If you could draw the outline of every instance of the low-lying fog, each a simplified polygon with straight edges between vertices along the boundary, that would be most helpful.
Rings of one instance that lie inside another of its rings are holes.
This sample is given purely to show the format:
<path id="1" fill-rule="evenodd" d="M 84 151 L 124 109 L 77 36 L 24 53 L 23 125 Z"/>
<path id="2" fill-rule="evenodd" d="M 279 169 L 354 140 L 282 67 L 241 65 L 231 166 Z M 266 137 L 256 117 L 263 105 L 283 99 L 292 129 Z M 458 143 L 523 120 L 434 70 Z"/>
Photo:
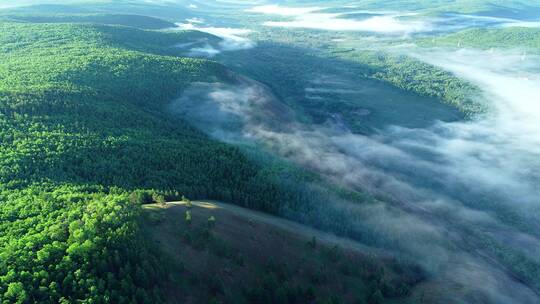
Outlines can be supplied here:
<path id="1" fill-rule="evenodd" d="M 179 48 L 189 49 L 189 56 L 212 57 L 224 51 L 234 51 L 252 48 L 256 44 L 251 40 L 245 37 L 251 33 L 250 29 L 225 28 L 205 26 L 205 22 L 203 19 L 195 18 L 190 18 L 181 23 L 177 23 L 177 28 L 174 30 L 195 30 L 213 35 L 222 39 L 219 43 L 215 46 L 207 42 L 202 41 L 201 43 L 196 42 L 180 45 L 175 46 Z"/>
<path id="2" fill-rule="evenodd" d="M 481 88 L 482 93 L 477 102 L 488 104 L 489 112 L 468 121 L 438 122 L 427 128 L 413 129 L 397 125 L 388 127 L 371 136 L 353 134 L 347 128 L 331 122 L 320 126 L 307 125 L 295 120 L 293 112 L 264 86 L 252 80 L 240 79 L 235 84 L 202 83 L 192 86 L 173 106 L 174 110 L 182 112 L 192 123 L 216 138 L 230 142 L 256 142 L 297 163 L 320 173 L 337 183 L 359 191 L 366 191 L 383 198 L 379 203 L 361 205 L 337 199 L 328 206 L 316 206 L 300 215 L 292 210 L 283 210 L 283 216 L 308 218 L 312 221 L 323 220 L 325 211 L 343 214 L 342 221 L 350 225 L 353 235 L 369 231 L 381 237 L 380 246 L 392 249 L 422 264 L 444 288 L 436 293 L 442 303 L 536 303 L 540 301 L 539 286 L 530 286 L 514 278 L 516 273 L 538 283 L 537 273 L 540 255 L 540 58 L 517 51 L 422 49 L 409 45 L 396 51 L 451 72 Z M 382 34 L 450 31 L 472 26 L 516 26 L 523 23 L 519 20 L 481 16 L 449 14 L 443 17 L 421 19 L 407 13 L 361 11 L 354 9 L 338 12 L 319 7 L 295 8 L 268 5 L 251 8 L 246 12 L 279 17 L 279 21 L 265 21 L 266 26 L 334 30 L 374 31 Z M 312 75 L 318 87 L 306 87 L 304 92 L 313 98 L 325 98 L 314 94 L 336 90 L 346 96 L 351 87 L 339 87 L 339 83 L 347 83 L 347 79 L 331 78 L 325 84 L 325 75 Z M 528 26 L 536 26 L 536 22 L 528 22 Z M 500 252 L 513 258 L 501 257 Z"/>
<path id="3" fill-rule="evenodd" d="M 464 50 L 460 51 L 407 49 L 409 55 L 452 72 L 482 88 L 482 102 L 487 102 L 491 108 L 488 114 L 470 121 L 446 123 L 440 121 L 427 129 L 410 129 L 399 126 L 392 126 L 370 137 L 350 133 L 339 127 L 305 125 L 292 119 L 282 104 L 263 86 L 253 81 L 243 79 L 236 84 L 201 84 L 193 86 L 174 107 L 186 113 L 194 124 L 217 138 L 233 142 L 251 140 L 265 144 L 275 152 L 351 188 L 380 195 L 392 202 L 361 206 L 338 200 L 330 208 L 346 212 L 343 220 L 360 230 L 369 229 L 392 242 L 389 246 L 413 257 L 447 286 L 449 293 L 462 296 L 462 301 L 474 303 L 487 298 L 493 303 L 533 303 L 539 299 L 535 290 L 517 281 L 489 258 L 492 253 L 485 249 L 484 238 L 495 240 L 533 262 L 540 263 L 539 213 L 540 205 L 540 58 L 511 53 Z M 324 82 L 316 89 L 324 90 Z"/>
<path id="4" fill-rule="evenodd" d="M 524 21 L 515 19 L 451 13 L 437 17 L 429 17 L 413 12 L 379 11 L 362 10 L 352 6 L 345 6 L 338 9 L 325 7 L 309 7 L 295 8 L 277 5 L 263 5 L 247 9 L 245 12 L 273 16 L 278 16 L 280 20 L 265 21 L 263 25 L 274 27 L 295 28 L 314 29 L 336 31 L 352 31 L 371 32 L 383 34 L 409 34 L 442 31 L 452 31 L 472 27 L 484 27 L 488 26 L 509 27 L 517 26 L 532 27 L 540 27 L 540 21 Z"/>
<path id="5" fill-rule="evenodd" d="M 340 31 L 362 31 L 386 33 L 400 33 L 404 34 L 409 33 L 427 31 L 429 30 L 429 26 L 426 22 L 418 20 L 404 20 L 400 17 L 410 16 L 412 14 L 403 14 L 391 12 L 377 12 L 351 9 L 344 12 L 326 12 L 325 8 L 319 7 L 295 8 L 284 7 L 276 5 L 267 5 L 263 6 L 259 6 L 246 10 L 247 12 L 281 16 L 292 17 L 292 19 L 284 21 L 266 21 L 263 25 L 277 27 L 318 29 Z M 356 18 L 347 18 L 352 16 Z"/>

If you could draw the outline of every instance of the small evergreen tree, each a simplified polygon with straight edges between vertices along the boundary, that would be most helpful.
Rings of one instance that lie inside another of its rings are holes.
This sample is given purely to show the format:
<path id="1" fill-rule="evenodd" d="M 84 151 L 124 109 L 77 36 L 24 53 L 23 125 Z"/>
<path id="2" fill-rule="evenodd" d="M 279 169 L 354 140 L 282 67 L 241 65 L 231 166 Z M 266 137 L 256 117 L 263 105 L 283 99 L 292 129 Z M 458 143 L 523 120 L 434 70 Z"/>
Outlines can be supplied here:
<path id="1" fill-rule="evenodd" d="M 185 213 L 185 220 L 188 225 L 191 225 L 192 219 L 192 215 L 190 210 L 187 210 Z"/>
<path id="2" fill-rule="evenodd" d="M 188 209 L 191 209 L 192 208 L 192 204 L 190 200 L 183 195 L 182 194 L 182 199 L 181 201 L 185 204 Z"/>
<path id="3" fill-rule="evenodd" d="M 210 216 L 208 219 L 208 224 L 207 222 L 208 228 L 209 229 L 211 229 L 215 227 L 215 221 L 216 221 L 214 216 Z"/>
<path id="4" fill-rule="evenodd" d="M 157 192 L 154 192 L 152 195 L 152 200 L 156 203 L 160 204 L 161 205 L 165 205 L 165 199 L 164 195 L 161 194 Z"/>

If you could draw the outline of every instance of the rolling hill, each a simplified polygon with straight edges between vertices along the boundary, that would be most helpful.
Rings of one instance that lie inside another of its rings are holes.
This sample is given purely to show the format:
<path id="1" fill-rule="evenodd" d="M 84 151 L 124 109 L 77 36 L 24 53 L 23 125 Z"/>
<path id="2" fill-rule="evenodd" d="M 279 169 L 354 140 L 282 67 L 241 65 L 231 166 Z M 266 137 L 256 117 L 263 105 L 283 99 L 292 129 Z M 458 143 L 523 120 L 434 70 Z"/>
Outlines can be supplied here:
<path id="1" fill-rule="evenodd" d="M 446 1 L 340 1 L 173 1 L 20 1 L 20 6 L 0 0 L 0 303 L 402 303 L 535 303 L 540 294 L 538 198 L 538 113 L 534 96 L 538 96 L 538 1 Z"/>
<path id="2" fill-rule="evenodd" d="M 170 300 L 170 275 L 176 280 L 189 280 L 199 274 L 169 272 L 162 248 L 154 249 L 147 235 L 142 204 L 187 197 L 221 200 L 272 213 L 280 213 L 285 206 L 290 210 L 297 210 L 327 199 L 328 191 L 309 191 L 303 184 L 317 185 L 323 183 L 318 177 L 250 148 L 239 148 L 211 139 L 168 110 L 169 103 L 191 84 L 198 82 L 235 82 L 236 76 L 221 65 L 208 60 L 177 57 L 175 45 L 195 40 L 217 38 L 197 32 L 165 32 L 141 29 L 136 26 L 147 27 L 148 18 L 122 17 L 107 19 L 123 24 L 125 20 L 136 21 L 131 26 L 97 24 L 98 20 L 81 19 L 82 24 L 64 22 L 63 16 L 58 22 L 36 23 L 16 17 L 14 21 L 0 23 L 0 122 L 2 126 L 0 152 L 0 232 L 0 301 L 23 303 L 30 302 L 51 303 L 81 301 L 85 302 L 144 303 Z M 380 288 L 377 298 L 405 296 L 409 289 L 392 285 L 384 288 L 370 285 L 361 295 L 367 299 Z M 304 278 L 300 287 L 312 297 L 310 286 Z M 200 292 L 205 293 L 206 287 L 200 285 Z"/>
<path id="3" fill-rule="evenodd" d="M 404 265 L 391 257 L 353 241 L 337 237 L 288 220 L 228 204 L 213 202 L 185 202 L 180 201 L 163 204 L 144 205 L 144 227 L 149 239 L 161 249 L 171 271 L 172 281 L 166 288 L 167 299 L 172 303 L 202 303 L 211 302 L 234 303 L 382 303 L 388 300 L 400 303 L 414 303 L 414 298 L 403 298 L 419 283 L 424 279 L 422 272 L 411 265 Z M 185 220 L 188 212 L 191 220 Z"/>
<path id="4" fill-rule="evenodd" d="M 130 301 L 147 302 L 161 299 L 156 277 L 161 269 L 151 251 L 140 237 L 137 221 L 140 208 L 129 195 L 134 189 L 154 189 L 164 192 L 173 190 L 191 197 L 204 197 L 229 200 L 235 198 L 240 203 L 255 207 L 260 205 L 262 196 L 273 197 L 278 193 L 258 165 L 250 161 L 236 148 L 213 141 L 181 120 L 162 111 L 163 106 L 188 84 L 195 81 L 212 81 L 226 76 L 226 70 L 218 64 L 203 60 L 161 56 L 129 49 L 134 39 L 141 42 L 171 41 L 171 35 L 147 32 L 133 28 L 97 25 L 8 23 L 0 23 L 0 79 L 1 169 L 0 212 L 1 222 L 0 297 L 2 301 L 54 303 L 65 301 L 109 301 L 120 303 Z M 185 33 L 172 34 L 179 43 Z"/>

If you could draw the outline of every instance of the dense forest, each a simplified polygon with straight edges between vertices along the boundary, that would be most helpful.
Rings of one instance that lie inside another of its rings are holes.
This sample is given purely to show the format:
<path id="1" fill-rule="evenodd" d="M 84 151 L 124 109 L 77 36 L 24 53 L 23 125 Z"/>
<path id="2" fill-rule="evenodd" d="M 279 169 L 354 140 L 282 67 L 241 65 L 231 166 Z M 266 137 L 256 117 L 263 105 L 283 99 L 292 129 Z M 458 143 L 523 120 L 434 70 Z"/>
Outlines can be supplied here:
<path id="1" fill-rule="evenodd" d="M 390 90 L 399 88 L 407 100 L 408 111 L 404 111 L 404 115 L 417 112 L 415 106 L 419 103 L 415 100 L 430 97 L 430 102 L 446 104 L 468 117 L 485 112 L 488 105 L 479 102 L 475 97 L 480 93 L 478 88 L 449 72 L 398 52 L 390 52 L 384 49 L 385 42 L 370 42 L 369 36 L 329 33 L 324 31 L 308 32 L 301 32 L 261 29 L 261 33 L 254 33 L 256 37 L 271 37 L 271 42 L 266 40 L 253 49 L 242 51 L 241 56 L 236 53 L 220 55 L 228 65 L 263 81 L 277 91 L 283 88 L 287 90 L 286 95 L 295 94 L 303 90 L 318 74 L 345 73 L 359 81 L 386 83 Z M 330 105 L 313 105 L 314 110 L 323 113 L 334 110 L 332 107 L 340 107 L 340 99 Z M 344 113 L 350 112 L 350 106 L 344 105 Z M 331 42 L 336 39 L 346 41 L 339 44 Z M 304 79 L 293 76 L 303 74 Z M 315 34 L 323 39 L 314 39 Z M 438 104 L 433 104 L 433 107 L 441 108 Z M 403 124 L 405 120 L 394 123 Z M 423 43 L 423 39 L 418 39 L 419 43 Z M 279 72 L 281 77 L 274 77 Z M 387 89 L 380 94 L 385 95 Z M 240 57 L 242 61 L 235 62 Z M 310 99 L 309 103 L 317 101 Z M 274 85 L 277 81 L 281 85 Z M 311 113 L 318 117 L 318 113 Z M 269 66 L 269 62 L 275 63 Z M 295 99 L 301 99 L 300 95 Z"/>
<path id="2" fill-rule="evenodd" d="M 16 14 L 7 14 L 3 17 L 19 21 L 35 23 L 88 23 L 114 25 L 121 25 L 125 26 L 136 27 L 140 29 L 155 30 L 175 27 L 175 24 L 161 19 L 141 15 L 119 14 L 51 14 L 20 13 Z"/>
<path id="3" fill-rule="evenodd" d="M 478 28 L 470 29 L 451 34 L 441 35 L 439 37 L 419 39 L 419 44 L 425 46 L 440 46 L 438 47 L 448 46 L 458 48 L 492 49 L 492 48 L 515 49 L 522 51 L 526 50 L 532 53 L 537 53 L 540 48 L 540 29 L 536 28 L 520 27 L 510 27 L 499 29 L 490 29 Z"/>
<path id="4" fill-rule="evenodd" d="M 174 44 L 201 39 L 217 39 L 198 32 L 162 32 L 115 25 L 55 23 L 3 22 L 0 26 L 0 215 L 0 302 L 81 303 L 137 303 L 159 302 L 165 299 L 162 290 L 167 278 L 161 253 L 148 246 L 141 227 L 141 204 L 182 198 L 221 200 L 272 213 L 276 213 L 343 234 L 355 235 L 348 223 L 337 221 L 342 215 L 336 211 L 320 212 L 330 198 L 345 196 L 356 202 L 371 201 L 370 197 L 319 186 L 326 182 L 314 174 L 299 169 L 277 158 L 248 147 L 234 147 L 211 139 L 168 110 L 168 104 L 193 82 L 234 81 L 235 76 L 218 63 L 206 60 L 169 56 L 179 53 Z M 375 237 L 366 232 L 361 235 L 367 241 L 375 242 Z"/>
<path id="5" fill-rule="evenodd" d="M 152 292 L 160 268 L 153 254 L 140 239 L 138 224 L 139 204 L 129 196 L 136 189 L 174 190 L 190 197 L 221 199 L 271 211 L 263 202 L 275 200 L 278 191 L 259 166 L 250 161 L 237 149 L 211 140 L 182 121 L 160 110 L 166 102 L 176 96 L 188 83 L 226 77 L 224 68 L 214 63 L 202 60 L 159 56 L 128 49 L 129 39 L 151 37 L 150 33 L 130 28 L 90 25 L 1 23 L 0 28 L 0 116 L 1 132 L 0 211 L 1 223 L 0 302 L 32 302 L 51 303 L 81 301 L 86 303 L 107 302 L 118 303 L 159 301 L 159 292 Z"/>
<path id="6" fill-rule="evenodd" d="M 232 143 L 209 135 L 184 112 L 172 110 L 180 101 L 200 102 L 188 92 L 199 85 L 238 88 L 246 78 L 275 100 L 276 110 L 290 113 L 298 130 L 332 130 L 314 139 L 332 139 L 335 134 L 384 141 L 385 130 L 396 126 L 414 131 L 427 130 L 435 124 L 470 123 L 487 111 L 480 87 L 399 49 L 406 43 L 425 50 L 470 48 L 480 50 L 498 49 L 524 58 L 539 51 L 538 28 L 476 28 L 447 33 L 376 39 L 366 33 L 278 29 L 265 26 L 262 19 L 226 4 L 195 0 L 192 9 L 173 10 L 174 5 L 123 1 L 106 4 L 33 6 L 0 12 L 0 303 L 157 303 L 199 299 L 213 303 L 362 303 L 367 304 L 437 302 L 442 289 L 452 285 L 431 264 L 431 248 L 440 248 L 442 254 L 471 253 L 536 291 L 540 289 L 540 263 L 532 256 L 500 239 L 494 226 L 474 226 L 460 215 L 454 219 L 446 209 L 415 209 L 403 198 L 378 190 L 393 171 L 384 169 L 372 184 L 370 158 L 362 159 L 366 166 L 350 166 L 338 158 L 331 164 L 367 177 L 349 183 L 273 149 L 272 143 L 246 137 Z M 305 226 L 348 238 L 363 249 L 353 253 L 310 236 L 290 234 L 237 216 L 234 211 L 197 206 L 214 203 L 237 208 L 233 204 L 281 217 Z M 440 11 L 510 13 L 481 1 L 400 1 L 392 2 L 364 1 L 365 7 L 418 9 L 418 14 L 395 19 L 441 17 Z M 463 202 L 463 206 L 480 212 L 525 235 L 536 228 L 511 207 L 495 202 L 483 192 L 481 198 Z M 455 239 L 429 232 L 415 235 L 412 214 L 418 216 Z M 385 169 L 393 160 L 367 142 L 359 140 L 358 151 L 371 149 Z M 309 157 L 327 158 L 334 145 L 312 146 Z M 216 34 L 179 30 L 174 22 L 186 22 Z M 430 192 L 446 180 L 434 177 L 425 183 Z M 211 59 L 189 51 L 198 48 L 214 50 Z M 407 171 L 397 167 L 396 181 L 405 183 Z M 516 0 L 515 12 L 527 11 L 525 1 Z M 250 46 L 227 49 L 226 44 L 241 41 Z M 337 145 L 336 153 L 350 156 L 346 146 Z M 456 190 L 456 201 L 470 193 Z M 134 13 L 168 17 L 164 20 Z M 213 260 L 212 266 L 196 267 Z M 282 242 L 278 250 L 272 240 Z"/>
<path id="7" fill-rule="evenodd" d="M 472 102 L 469 97 L 476 89 L 450 74 L 412 59 L 381 54 L 356 52 L 348 54 L 336 54 L 336 50 L 322 52 L 283 43 L 260 42 L 256 48 L 220 55 L 219 60 L 237 71 L 260 81 L 269 87 L 303 120 L 309 123 L 322 124 L 333 119 L 332 116 L 338 115 L 352 132 L 369 134 L 390 124 L 395 124 L 412 127 L 421 127 L 430 124 L 434 118 L 446 121 L 456 120 L 477 113 L 482 109 L 481 105 Z M 336 82 L 322 91 L 317 82 L 326 80 Z M 368 111 L 369 115 L 359 115 L 359 108 Z M 404 101 L 400 103 L 393 102 L 398 98 Z"/>

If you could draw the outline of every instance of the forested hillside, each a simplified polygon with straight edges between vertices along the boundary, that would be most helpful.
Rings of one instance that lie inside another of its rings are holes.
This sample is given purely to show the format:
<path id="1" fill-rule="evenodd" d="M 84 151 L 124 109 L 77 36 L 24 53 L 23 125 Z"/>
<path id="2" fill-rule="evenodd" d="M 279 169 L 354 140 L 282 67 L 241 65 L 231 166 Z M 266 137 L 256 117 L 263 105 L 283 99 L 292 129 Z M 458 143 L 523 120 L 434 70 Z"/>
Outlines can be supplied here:
<path id="1" fill-rule="evenodd" d="M 210 81 L 226 76 L 226 71 L 218 64 L 203 60 L 169 57 L 140 52 L 128 47 L 136 40 L 142 45 L 164 39 L 170 41 L 171 35 L 142 31 L 131 28 L 91 25 L 1 23 L 0 28 L 0 250 L 0 303 L 29 302 L 52 303 L 81 301 L 85 303 L 107 302 L 116 303 L 159 301 L 160 267 L 152 253 L 141 239 L 138 230 L 139 199 L 129 193 L 137 189 L 155 189 L 160 192 L 180 193 L 190 197 L 202 197 L 227 200 L 262 209 L 271 209 L 261 203 L 275 200 L 277 191 L 258 165 L 251 162 L 237 149 L 211 140 L 179 119 L 166 114 L 160 109 L 192 81 Z M 164 196 L 155 194 L 153 200 L 162 201 Z M 183 33 L 173 34 L 180 43 Z"/>
<path id="2" fill-rule="evenodd" d="M 6 15 L 12 19 L 26 22 L 41 23 L 89 23 L 115 25 L 121 25 L 135 27 L 142 29 L 162 29 L 175 27 L 174 23 L 168 22 L 161 19 L 141 15 L 117 14 L 24 14 L 18 13 L 20 14 Z"/>
<path id="3" fill-rule="evenodd" d="M 0 304 L 65 303 L 299 304 L 540 303 L 540 174 L 540 107 L 540 0 L 261 0 L 0 0 Z"/>
<path id="4" fill-rule="evenodd" d="M 540 29 L 536 28 L 518 27 L 509 27 L 511 28 L 493 29 L 471 29 L 447 35 L 442 35 L 436 38 L 420 39 L 419 43 L 424 46 L 447 46 L 459 48 L 475 48 L 484 49 L 497 48 L 526 50 L 532 52 L 537 52 L 540 48 Z"/>

